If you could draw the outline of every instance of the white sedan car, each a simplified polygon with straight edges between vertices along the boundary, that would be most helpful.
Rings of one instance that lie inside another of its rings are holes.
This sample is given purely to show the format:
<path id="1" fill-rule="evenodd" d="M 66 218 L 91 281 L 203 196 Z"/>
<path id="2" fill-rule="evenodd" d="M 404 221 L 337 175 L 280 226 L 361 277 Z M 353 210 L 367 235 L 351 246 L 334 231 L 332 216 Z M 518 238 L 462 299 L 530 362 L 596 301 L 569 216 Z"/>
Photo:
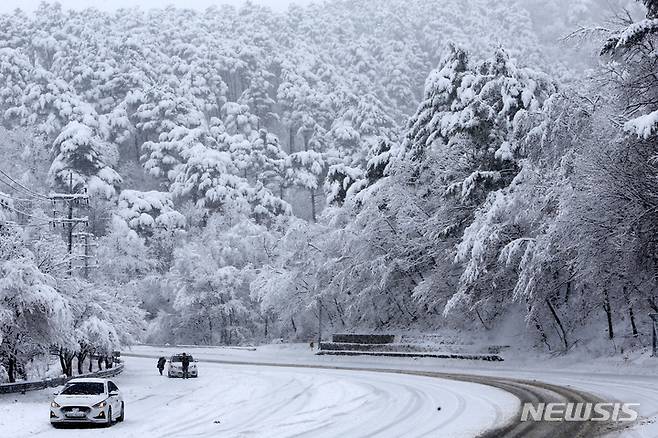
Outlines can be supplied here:
<path id="1" fill-rule="evenodd" d="M 67 382 L 61 392 L 56 395 L 50 406 L 50 422 L 55 428 L 59 425 L 77 423 L 90 423 L 103 424 L 109 426 L 115 421 L 120 422 L 124 420 L 125 414 L 124 402 L 118 387 L 111 380 L 98 378 L 76 378 Z"/>
<path id="2" fill-rule="evenodd" d="M 184 378 L 183 367 L 183 354 L 177 354 L 169 357 L 168 364 L 169 364 L 167 374 L 169 378 L 176 377 Z M 189 361 L 188 372 L 188 377 L 194 378 L 198 377 L 198 372 L 197 361 L 195 361 L 191 355 L 187 355 L 187 360 Z"/>

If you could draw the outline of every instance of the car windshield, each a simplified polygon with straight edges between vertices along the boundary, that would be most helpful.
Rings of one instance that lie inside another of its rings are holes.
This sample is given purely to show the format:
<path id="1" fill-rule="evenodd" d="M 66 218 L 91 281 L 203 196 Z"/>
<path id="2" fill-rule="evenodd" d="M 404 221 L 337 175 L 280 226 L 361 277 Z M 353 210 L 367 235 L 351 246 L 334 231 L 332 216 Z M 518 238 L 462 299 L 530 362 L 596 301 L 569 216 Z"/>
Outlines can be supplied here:
<path id="1" fill-rule="evenodd" d="M 171 361 L 172 362 L 182 362 L 182 356 L 178 355 L 176 356 L 172 356 Z M 192 361 L 193 363 L 193 357 L 190 355 L 188 355 L 187 357 L 191 363 Z"/>
<path id="2" fill-rule="evenodd" d="M 83 383 L 73 383 L 68 385 L 62 390 L 61 395 L 96 395 L 104 393 L 104 383 L 81 382 Z"/>

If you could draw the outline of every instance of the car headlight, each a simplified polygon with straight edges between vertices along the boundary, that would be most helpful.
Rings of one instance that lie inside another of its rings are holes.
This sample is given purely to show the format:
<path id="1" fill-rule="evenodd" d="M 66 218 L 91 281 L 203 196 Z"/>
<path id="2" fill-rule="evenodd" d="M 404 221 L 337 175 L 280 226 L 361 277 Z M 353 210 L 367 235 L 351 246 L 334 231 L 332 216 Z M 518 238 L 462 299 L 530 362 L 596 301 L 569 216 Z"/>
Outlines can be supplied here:
<path id="1" fill-rule="evenodd" d="M 107 404 L 106 400 L 104 400 L 92 406 L 94 408 L 102 409 L 103 408 L 107 406 Z"/>
<path id="2" fill-rule="evenodd" d="M 51 407 L 53 408 L 57 408 L 61 407 L 57 402 L 53 401 L 52 403 L 51 401 Z"/>

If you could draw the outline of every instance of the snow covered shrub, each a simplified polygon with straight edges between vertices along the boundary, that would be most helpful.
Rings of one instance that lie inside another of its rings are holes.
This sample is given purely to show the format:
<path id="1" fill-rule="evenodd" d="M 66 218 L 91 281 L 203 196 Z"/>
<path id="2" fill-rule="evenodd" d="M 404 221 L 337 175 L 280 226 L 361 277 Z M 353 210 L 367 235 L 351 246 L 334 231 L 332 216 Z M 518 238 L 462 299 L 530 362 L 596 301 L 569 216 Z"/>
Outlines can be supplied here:
<path id="1" fill-rule="evenodd" d="M 171 231 L 184 228 L 186 223 L 185 217 L 182 214 L 175 210 L 171 194 L 167 192 L 150 191 L 144 192 L 133 190 L 124 190 L 119 194 L 117 215 L 127 223 L 129 227 L 143 236 L 150 236 L 154 233 L 156 229 L 163 229 Z"/>
<path id="2" fill-rule="evenodd" d="M 50 168 L 50 175 L 58 187 L 70 189 L 74 192 L 81 192 L 85 187 L 89 194 L 101 196 L 108 199 L 114 196 L 118 187 L 122 181 L 120 176 L 110 167 L 106 163 L 107 152 L 103 149 L 112 147 L 105 142 L 88 126 L 76 121 L 72 121 L 66 125 L 53 144 L 53 152 L 56 156 Z"/>
<path id="3" fill-rule="evenodd" d="M 9 375 L 10 382 L 15 379 L 18 366 L 36 355 L 45 351 L 52 345 L 60 342 L 65 343 L 71 327 L 71 312 L 67 301 L 56 289 L 56 284 L 53 278 L 40 272 L 28 252 L 22 256 L 5 259 L 0 258 L 0 356 Z"/>

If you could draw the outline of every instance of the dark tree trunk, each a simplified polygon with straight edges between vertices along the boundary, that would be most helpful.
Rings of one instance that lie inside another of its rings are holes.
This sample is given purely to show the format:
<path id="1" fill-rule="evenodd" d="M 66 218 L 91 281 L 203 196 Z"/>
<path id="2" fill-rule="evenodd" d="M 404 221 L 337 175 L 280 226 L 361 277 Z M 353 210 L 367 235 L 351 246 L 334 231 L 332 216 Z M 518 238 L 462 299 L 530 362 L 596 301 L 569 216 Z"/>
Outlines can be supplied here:
<path id="1" fill-rule="evenodd" d="M 9 357 L 7 373 L 8 373 L 9 383 L 15 383 L 16 362 L 16 359 L 13 355 Z"/>
<path id="2" fill-rule="evenodd" d="M 233 334 L 233 329 L 234 323 L 232 313 L 232 311 L 229 311 L 228 319 L 229 321 L 229 327 L 228 331 L 227 344 L 230 345 L 232 344 Z"/>
<path id="3" fill-rule="evenodd" d="M 608 332 L 609 339 L 612 340 L 614 339 L 614 331 L 613 327 L 611 307 L 608 294 L 607 291 L 604 294 L 604 298 L 603 307 L 606 313 Z"/>
<path id="4" fill-rule="evenodd" d="M 73 368 L 72 364 L 74 357 L 75 359 L 75 354 L 69 352 L 68 350 L 60 349 L 59 355 L 60 363 L 62 369 L 62 373 L 68 377 L 72 377 L 73 373 Z"/>
<path id="5" fill-rule="evenodd" d="M 140 149 L 141 143 L 140 145 L 141 135 L 137 133 L 133 136 L 133 141 L 135 156 L 135 162 L 139 164 L 141 160 L 141 153 Z"/>
<path id="6" fill-rule="evenodd" d="M 479 320 L 483 326 L 487 331 L 490 330 L 490 329 L 484 321 L 478 309 L 476 308 L 475 307 L 475 312 Z"/>
<path id="7" fill-rule="evenodd" d="M 295 322 L 293 317 L 291 315 L 291 321 L 292 327 L 295 333 L 297 332 L 297 330 Z"/>
<path id="8" fill-rule="evenodd" d="M 337 313 L 343 327 L 346 325 L 345 321 L 343 317 L 343 312 L 342 308 L 335 297 L 333 298 L 336 307 Z"/>
<path id="9" fill-rule="evenodd" d="M 563 343 L 564 347 L 564 351 L 568 351 L 568 343 L 566 331 L 558 315 L 556 310 L 553 305 L 548 298 L 545 301 L 559 329 L 561 339 Z"/>
<path id="10" fill-rule="evenodd" d="M 637 337 L 640 335 L 639 334 L 636 323 L 633 309 L 632 305 L 630 306 L 629 307 L 629 314 L 633 337 Z"/>
<path id="11" fill-rule="evenodd" d="M 535 326 L 538 331 L 539 332 L 541 341 L 547 346 L 548 350 L 549 351 L 553 350 L 552 349 L 545 332 L 542 326 L 541 326 L 537 320 L 535 320 Z"/>
<path id="12" fill-rule="evenodd" d="M 73 375 L 73 367 L 72 363 L 74 358 L 74 355 L 72 354 L 68 354 L 66 359 L 66 363 L 67 371 L 66 373 L 67 377 L 72 377 Z"/>
<path id="13" fill-rule="evenodd" d="M 65 361 L 63 356 L 63 352 L 60 350 L 59 356 L 60 366 L 63 374 L 66 374 L 66 366 Z"/>
<path id="14" fill-rule="evenodd" d="M 314 223 L 317 222 L 316 213 L 316 202 L 315 197 L 316 197 L 314 188 L 310 190 L 311 198 L 311 205 L 312 219 Z"/>
<path id="15" fill-rule="evenodd" d="M 84 374 L 83 365 L 84 367 L 84 361 L 87 355 L 87 353 L 82 351 L 77 354 L 77 362 L 78 374 Z"/>

